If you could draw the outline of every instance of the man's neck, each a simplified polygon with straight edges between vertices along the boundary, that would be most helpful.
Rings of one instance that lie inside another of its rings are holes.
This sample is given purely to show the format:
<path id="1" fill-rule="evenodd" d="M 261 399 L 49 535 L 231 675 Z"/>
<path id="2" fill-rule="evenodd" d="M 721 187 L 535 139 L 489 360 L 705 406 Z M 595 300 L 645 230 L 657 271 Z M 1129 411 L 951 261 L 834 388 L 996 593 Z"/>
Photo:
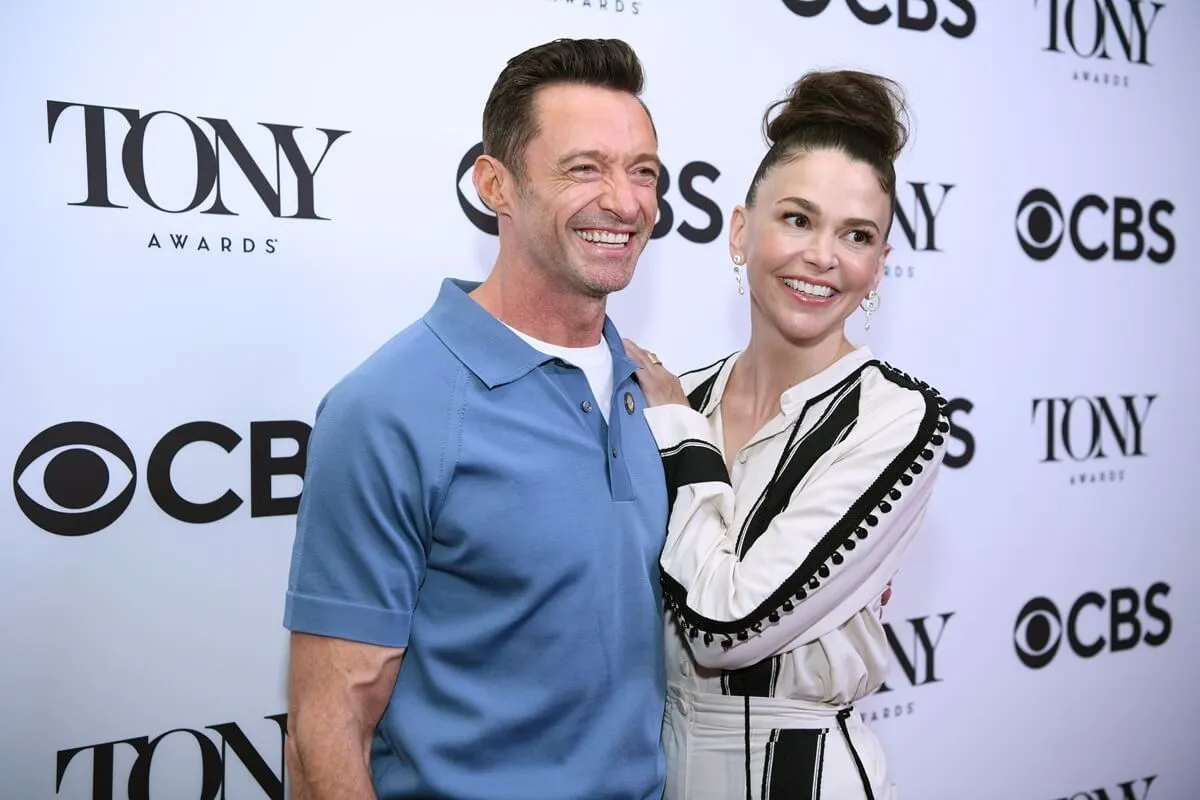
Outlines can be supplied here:
<path id="1" fill-rule="evenodd" d="M 590 297 L 573 292 L 535 268 L 520 269 L 498 262 L 491 275 L 469 295 L 486 310 L 503 323 L 537 340 L 564 347 L 593 347 L 601 341 L 606 311 L 606 297 Z"/>

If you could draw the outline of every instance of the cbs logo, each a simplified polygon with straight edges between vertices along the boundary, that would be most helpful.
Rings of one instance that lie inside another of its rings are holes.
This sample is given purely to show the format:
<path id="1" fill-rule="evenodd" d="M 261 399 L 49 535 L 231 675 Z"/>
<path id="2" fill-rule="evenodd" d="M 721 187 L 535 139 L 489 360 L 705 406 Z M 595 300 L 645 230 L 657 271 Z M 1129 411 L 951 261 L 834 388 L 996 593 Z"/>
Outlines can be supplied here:
<path id="1" fill-rule="evenodd" d="M 887 23 L 895 16 L 899 29 L 920 32 L 931 31 L 938 23 L 944 32 L 957 39 L 964 39 L 972 34 L 977 25 L 977 14 L 972 0 L 939 0 L 923 0 L 919 3 L 900 0 L 896 11 L 891 10 L 891 3 L 882 3 L 882 7 L 867 5 L 861 0 L 845 0 L 846 5 L 853 16 L 862 23 L 875 26 Z M 831 0 L 783 0 L 784 7 L 798 16 L 811 18 L 822 14 L 831 5 Z M 941 13 L 950 6 L 962 16 L 960 21 L 952 20 L 951 15 Z M 912 14 L 919 8 L 922 16 Z"/>
<path id="2" fill-rule="evenodd" d="M 1028 192 L 1021 200 L 1016 215 L 1016 230 L 1020 247 L 1032 260 L 1047 261 L 1057 253 L 1066 237 L 1076 253 L 1086 261 L 1097 261 L 1111 254 L 1114 261 L 1136 261 L 1145 256 L 1156 264 L 1166 264 L 1173 256 L 1176 244 L 1174 235 L 1163 220 L 1176 210 L 1172 203 L 1163 199 L 1156 200 L 1147 207 L 1137 200 L 1129 197 L 1114 197 L 1111 203 L 1097 194 L 1087 194 L 1076 201 L 1065 215 L 1058 199 L 1045 188 L 1037 188 Z M 1154 237 L 1154 245 L 1148 245 L 1148 234 Z M 1104 223 L 1111 212 L 1111 222 Z"/>
<path id="3" fill-rule="evenodd" d="M 63 536 L 82 536 L 96 533 L 114 524 L 130 507 L 138 481 L 138 466 L 130 446 L 109 428 L 90 422 L 72 421 L 55 425 L 36 435 L 19 453 L 13 471 L 14 496 L 20 509 L 31 522 L 47 532 Z M 225 425 L 208 421 L 195 421 L 178 426 L 159 439 L 153 447 L 145 466 L 146 483 L 152 499 L 160 510 L 178 521 L 195 524 L 212 523 L 231 515 L 246 501 L 231 488 L 214 497 L 196 498 L 197 492 L 175 466 L 179 454 L 194 445 L 206 443 L 230 454 L 243 442 L 243 436 Z M 299 494 L 276 496 L 272 482 L 276 476 L 293 476 L 303 481 L 310 426 L 297 420 L 251 422 L 249 439 L 250 509 L 252 517 L 294 515 L 299 505 Z M 284 443 L 280 451 L 292 450 L 287 454 L 276 453 L 275 443 Z"/>
<path id="4" fill-rule="evenodd" d="M 14 468 L 13 485 L 17 504 L 28 519 L 46 531 L 65 536 L 80 536 L 94 533 L 114 523 L 130 505 L 135 491 L 137 467 L 131 450 L 123 440 L 107 428 L 87 422 L 66 422 L 42 431 L 29 442 L 19 455 Z"/>
<path id="5" fill-rule="evenodd" d="M 1171 634 L 1172 617 L 1160 604 L 1161 599 L 1169 594 L 1171 588 L 1165 582 L 1154 583 L 1142 596 L 1132 588 L 1115 588 L 1107 596 L 1095 591 L 1086 592 L 1071 604 L 1065 620 L 1053 601 L 1045 597 L 1033 598 L 1020 610 L 1014 630 L 1014 645 L 1019 660 L 1029 669 L 1042 669 L 1051 663 L 1059 652 L 1064 638 L 1071 652 L 1083 659 L 1094 658 L 1107 649 L 1114 653 L 1130 650 L 1141 644 L 1157 647 L 1166 642 Z"/>

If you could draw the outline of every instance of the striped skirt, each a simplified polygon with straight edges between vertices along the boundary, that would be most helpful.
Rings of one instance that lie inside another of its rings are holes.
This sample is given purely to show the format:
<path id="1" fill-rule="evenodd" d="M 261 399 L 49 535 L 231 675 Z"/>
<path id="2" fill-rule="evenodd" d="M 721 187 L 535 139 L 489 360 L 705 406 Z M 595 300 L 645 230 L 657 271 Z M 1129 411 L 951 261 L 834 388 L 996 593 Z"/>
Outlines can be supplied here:
<path id="1" fill-rule="evenodd" d="M 663 800 L 899 800 L 898 790 L 890 783 L 880 743 L 852 709 L 778 698 L 744 697 L 695 693 L 672 685 L 669 689 L 663 732 L 667 761 L 667 787 Z"/>

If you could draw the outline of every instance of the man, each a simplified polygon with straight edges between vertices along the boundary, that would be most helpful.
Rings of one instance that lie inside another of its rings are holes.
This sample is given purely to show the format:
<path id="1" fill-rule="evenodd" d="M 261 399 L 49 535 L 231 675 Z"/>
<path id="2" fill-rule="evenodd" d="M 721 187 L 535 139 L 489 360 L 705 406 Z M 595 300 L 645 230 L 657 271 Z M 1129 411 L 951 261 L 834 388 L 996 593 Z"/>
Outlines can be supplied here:
<path id="1" fill-rule="evenodd" d="M 657 217 L 658 138 L 640 96 L 644 75 L 635 53 L 618 40 L 558 40 L 512 58 L 493 86 L 483 114 L 484 153 L 473 167 L 474 186 L 499 219 L 499 253 L 491 275 L 480 285 L 447 279 L 431 309 L 337 384 L 321 402 L 312 434 L 285 611 L 285 624 L 291 631 L 288 762 L 296 800 L 395 798 L 656 800 L 664 789 L 660 736 L 665 688 L 659 567 L 667 510 L 662 462 L 642 414 L 644 401 L 619 335 L 605 314 L 606 296 L 627 286 Z"/>

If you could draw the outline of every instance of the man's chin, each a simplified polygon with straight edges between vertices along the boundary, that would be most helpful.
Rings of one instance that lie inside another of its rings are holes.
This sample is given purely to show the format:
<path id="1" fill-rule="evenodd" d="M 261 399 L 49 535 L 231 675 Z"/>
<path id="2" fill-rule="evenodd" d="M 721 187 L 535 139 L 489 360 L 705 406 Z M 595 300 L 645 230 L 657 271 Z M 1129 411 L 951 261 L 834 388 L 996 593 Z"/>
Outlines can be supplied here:
<path id="1" fill-rule="evenodd" d="M 638 260 L 646 243 L 633 239 L 626 248 L 613 252 L 600 251 L 585 242 L 579 242 L 583 246 L 572 259 L 568 268 L 574 284 L 592 298 L 600 298 L 624 289 L 632 282 Z"/>
<path id="2" fill-rule="evenodd" d="M 607 294 L 625 289 L 632 281 L 635 273 L 636 259 L 631 259 L 625 262 L 600 265 L 592 264 L 586 265 L 581 275 L 587 284 L 595 290 Z"/>
<path id="3" fill-rule="evenodd" d="M 597 276 L 593 275 L 585 277 L 581 287 L 586 294 L 595 299 L 602 299 L 613 293 L 623 290 L 631 283 L 632 275 L 624 276 Z"/>

